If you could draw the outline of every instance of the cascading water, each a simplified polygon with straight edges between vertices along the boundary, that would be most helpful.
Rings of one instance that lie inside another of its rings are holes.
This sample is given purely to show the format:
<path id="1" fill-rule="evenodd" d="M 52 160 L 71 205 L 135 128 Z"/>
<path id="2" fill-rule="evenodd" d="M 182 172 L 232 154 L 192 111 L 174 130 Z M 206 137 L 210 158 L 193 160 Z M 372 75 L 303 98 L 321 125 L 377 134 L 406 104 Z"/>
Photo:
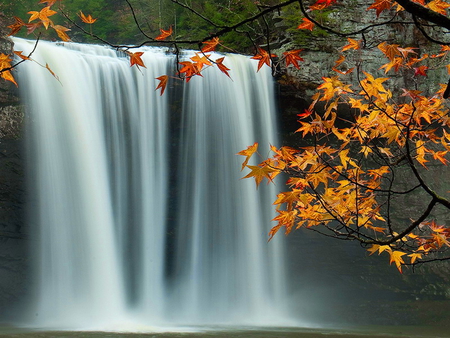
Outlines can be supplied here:
<path id="1" fill-rule="evenodd" d="M 241 180 L 239 151 L 256 141 L 263 145 L 276 142 L 276 127 L 273 89 L 268 68 L 257 72 L 255 63 L 242 56 L 227 56 L 225 60 L 231 71 L 232 80 L 212 67 L 204 71 L 204 78 L 195 77 L 185 86 L 179 81 L 161 97 L 155 90 L 157 76 L 170 73 L 176 59 L 157 49 L 146 49 L 143 58 L 147 69 L 130 68 L 128 60 L 101 46 L 50 43 L 41 41 L 32 57 L 42 65 L 48 63 L 59 80 L 55 79 L 45 68 L 31 61 L 18 66 L 20 86 L 29 117 L 30 189 L 30 222 L 38 230 L 36 275 L 40 278 L 33 313 L 36 317 L 34 325 L 65 328 L 110 327 L 130 322 L 152 325 L 193 325 L 216 324 L 251 325 L 281 325 L 283 317 L 282 306 L 285 287 L 281 241 L 266 242 L 273 211 L 271 201 L 275 195 L 274 186 L 263 187 L 258 191 L 250 180 Z M 35 42 L 17 39 L 15 49 L 29 53 Z"/>

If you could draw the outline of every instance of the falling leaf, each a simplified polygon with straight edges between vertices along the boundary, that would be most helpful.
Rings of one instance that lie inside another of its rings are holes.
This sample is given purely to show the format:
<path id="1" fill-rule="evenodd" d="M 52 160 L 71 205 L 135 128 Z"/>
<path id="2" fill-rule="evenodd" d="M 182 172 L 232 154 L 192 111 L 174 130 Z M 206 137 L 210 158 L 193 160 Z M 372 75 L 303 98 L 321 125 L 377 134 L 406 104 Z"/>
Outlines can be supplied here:
<path id="1" fill-rule="evenodd" d="M 171 35 L 172 35 L 173 31 L 172 26 L 170 26 L 168 30 L 166 30 L 160 29 L 161 34 L 154 39 L 160 41 L 164 40 Z"/>
<path id="2" fill-rule="evenodd" d="M 155 78 L 160 81 L 158 85 L 155 90 L 161 89 L 161 91 L 160 95 L 162 96 L 166 88 L 168 80 L 169 77 L 166 75 L 165 75 Z"/>
<path id="3" fill-rule="evenodd" d="M 90 14 L 87 16 L 85 16 L 85 15 L 81 10 L 78 15 L 84 23 L 91 24 L 95 23 L 98 20 L 93 18 L 92 17 Z"/>

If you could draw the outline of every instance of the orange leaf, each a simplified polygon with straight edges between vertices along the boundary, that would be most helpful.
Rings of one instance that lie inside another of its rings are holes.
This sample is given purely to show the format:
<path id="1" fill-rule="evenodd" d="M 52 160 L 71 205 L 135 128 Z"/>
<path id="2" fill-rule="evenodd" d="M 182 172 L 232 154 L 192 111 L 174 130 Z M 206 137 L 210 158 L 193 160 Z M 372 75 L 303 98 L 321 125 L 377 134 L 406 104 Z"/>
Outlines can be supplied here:
<path id="1" fill-rule="evenodd" d="M 433 0 L 427 4 L 427 7 L 432 10 L 443 15 L 447 15 L 447 13 L 446 9 L 450 7 L 450 3 L 449 5 L 447 2 L 440 0 Z"/>
<path id="2" fill-rule="evenodd" d="M 404 265 L 404 261 L 402 258 L 403 255 L 405 255 L 405 253 L 400 251 L 388 251 L 390 255 L 390 264 L 392 264 L 394 262 L 396 266 L 400 273 L 402 273 L 401 266 L 403 263 Z"/>
<path id="3" fill-rule="evenodd" d="M 300 61 L 304 61 L 304 59 L 299 56 L 299 54 L 302 50 L 303 49 L 299 49 L 295 50 L 289 51 L 283 53 L 284 57 L 285 55 L 286 67 L 288 67 L 291 63 L 296 69 L 300 69 L 298 62 Z"/>
<path id="4" fill-rule="evenodd" d="M 198 69 L 198 64 L 194 63 L 190 61 L 181 61 L 183 62 L 179 62 L 182 66 L 183 64 L 183 68 L 181 68 L 179 72 L 180 74 L 185 73 L 185 76 L 186 82 L 189 82 L 191 78 L 195 75 L 203 76 L 200 74 L 200 70 L 202 69 Z"/>
<path id="5" fill-rule="evenodd" d="M 382 11 L 389 9 L 393 6 L 393 2 L 390 0 L 375 0 L 375 2 L 369 7 L 366 9 L 376 9 L 376 13 L 377 17 L 379 16 Z"/>
<path id="6" fill-rule="evenodd" d="M 345 51 L 351 49 L 352 49 L 356 50 L 360 48 L 360 44 L 359 46 L 361 40 L 358 41 L 350 38 L 347 38 L 347 39 L 349 43 L 343 47 L 341 51 Z"/>
<path id="7" fill-rule="evenodd" d="M 259 47 L 258 46 L 258 50 L 255 56 L 251 57 L 251 59 L 259 60 L 258 65 L 257 71 L 259 71 L 261 67 L 265 64 L 270 67 L 271 57 L 273 57 L 277 56 L 273 54 L 269 55 L 269 53 L 263 49 Z"/>
<path id="8" fill-rule="evenodd" d="M 246 166 L 252 171 L 244 177 L 242 178 L 250 178 L 254 176 L 257 187 L 258 187 L 262 180 L 265 178 L 269 181 L 272 181 L 270 174 L 275 172 L 278 171 L 266 165 L 262 166 L 263 167 L 258 166 L 254 166 L 248 165 Z"/>
<path id="9" fill-rule="evenodd" d="M 21 59 L 26 60 L 30 60 L 30 58 L 29 57 L 22 54 L 24 52 L 22 51 L 14 51 L 14 55 L 15 54 L 21 58 Z"/>
<path id="10" fill-rule="evenodd" d="M 247 149 L 241 151 L 236 154 L 239 155 L 246 156 L 246 158 L 242 165 L 241 171 L 242 170 L 246 167 L 246 166 L 251 156 L 256 152 L 258 147 L 258 143 L 256 141 L 252 146 L 248 146 Z"/>
<path id="11" fill-rule="evenodd" d="M 168 30 L 166 30 L 160 29 L 161 34 L 154 39 L 160 41 L 165 39 L 171 35 L 172 35 L 173 31 L 172 26 L 170 26 Z"/>
<path id="12" fill-rule="evenodd" d="M 127 52 L 130 57 L 130 67 L 134 65 L 136 65 L 139 69 L 139 66 L 146 68 L 145 64 L 144 63 L 141 58 L 141 56 L 145 53 L 141 52 L 137 52 L 133 53 L 131 52 Z"/>
<path id="13" fill-rule="evenodd" d="M 89 14 L 88 16 L 85 16 L 83 12 L 81 10 L 79 14 L 78 14 L 81 19 L 84 23 L 91 24 L 95 23 L 97 19 L 91 18 L 93 17 Z"/>
<path id="14" fill-rule="evenodd" d="M 224 57 L 221 57 L 215 61 L 217 67 L 224 73 L 229 77 L 231 78 L 228 72 L 230 69 L 223 64 Z"/>
<path id="15" fill-rule="evenodd" d="M 64 41 L 70 41 L 70 40 L 69 36 L 64 32 L 69 31 L 71 30 L 67 28 L 59 25 L 53 25 L 52 27 L 57 33 L 60 38 Z"/>
<path id="16" fill-rule="evenodd" d="M 11 31 L 8 35 L 10 36 L 15 34 L 19 32 L 22 27 L 25 26 L 25 25 L 24 21 L 19 18 L 14 16 L 14 18 L 16 22 L 8 27 L 9 29 L 10 27 Z"/>
<path id="17" fill-rule="evenodd" d="M 299 29 L 307 29 L 311 31 L 312 31 L 315 25 L 314 23 L 307 18 L 302 18 L 303 22 L 296 28 Z"/>
<path id="18" fill-rule="evenodd" d="M 57 13 L 57 12 L 50 9 L 50 6 L 48 6 L 44 8 L 39 12 L 35 11 L 30 11 L 27 13 L 32 15 L 31 16 L 28 22 L 35 21 L 33 20 L 39 19 L 45 27 L 47 30 L 51 21 L 48 17 L 53 15 Z"/>
<path id="19" fill-rule="evenodd" d="M 423 76 L 427 76 L 426 72 L 429 67 L 423 65 L 418 67 L 416 67 L 418 68 L 414 67 L 414 76 L 419 76 L 419 75 Z"/>
<path id="20" fill-rule="evenodd" d="M 318 0 L 317 2 L 310 6 L 311 11 L 312 10 L 321 10 L 330 6 L 337 1 L 335 0 Z"/>
<path id="21" fill-rule="evenodd" d="M 168 80 L 168 76 L 166 75 L 165 75 L 155 78 L 160 81 L 158 85 L 155 90 L 161 89 L 161 91 L 160 95 L 164 95 L 163 94 L 167 85 Z"/>
<path id="22" fill-rule="evenodd" d="M 219 39 L 218 37 L 214 37 L 212 40 L 204 41 L 203 44 L 206 45 L 202 47 L 201 50 L 203 53 L 215 51 L 216 46 L 219 44 Z"/>

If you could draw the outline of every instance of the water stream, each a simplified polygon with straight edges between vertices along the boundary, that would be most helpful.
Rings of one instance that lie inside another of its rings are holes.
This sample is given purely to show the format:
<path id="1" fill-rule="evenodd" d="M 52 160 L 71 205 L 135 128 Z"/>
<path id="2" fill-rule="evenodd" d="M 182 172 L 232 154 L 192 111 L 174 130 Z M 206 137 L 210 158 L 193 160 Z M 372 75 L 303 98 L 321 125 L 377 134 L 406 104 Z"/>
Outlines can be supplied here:
<path id="1" fill-rule="evenodd" d="M 272 200 L 276 193 L 275 186 L 263 186 L 257 192 L 254 182 L 241 179 L 240 158 L 236 153 L 257 141 L 262 145 L 277 144 L 277 126 L 272 79 L 268 67 L 257 72 L 255 62 L 243 56 L 227 55 L 224 62 L 231 70 L 232 80 L 212 67 L 205 70 L 203 78 L 197 76 L 186 85 L 175 79 L 162 97 L 156 90 L 156 77 L 174 72 L 175 57 L 160 49 L 143 49 L 146 68 L 130 67 L 127 58 L 108 48 L 93 45 L 63 44 L 40 41 L 32 58 L 40 63 L 27 62 L 19 67 L 20 91 L 27 108 L 30 197 L 30 225 L 38 239 L 34 252 L 35 260 L 36 292 L 29 308 L 32 326 L 69 329 L 103 329 L 190 325 L 284 325 L 289 322 L 284 307 L 286 284 L 284 267 L 282 238 L 266 243 L 273 216 Z M 27 53 L 35 46 L 33 41 L 15 39 L 15 49 Z M 45 64 L 49 65 L 58 80 L 47 71 Z"/>

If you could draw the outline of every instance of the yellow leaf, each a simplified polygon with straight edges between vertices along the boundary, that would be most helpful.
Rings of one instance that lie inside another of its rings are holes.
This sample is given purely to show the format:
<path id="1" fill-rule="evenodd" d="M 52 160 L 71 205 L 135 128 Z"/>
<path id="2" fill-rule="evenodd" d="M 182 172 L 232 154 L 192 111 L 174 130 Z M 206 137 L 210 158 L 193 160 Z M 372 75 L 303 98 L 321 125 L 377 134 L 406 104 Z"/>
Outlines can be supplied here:
<path id="1" fill-rule="evenodd" d="M 404 261 L 402 257 L 406 253 L 399 251 L 391 251 L 389 252 L 390 256 L 390 264 L 392 264 L 394 262 L 396 266 L 400 273 L 402 273 L 401 266 L 403 263 L 404 265 Z"/>
<path id="2" fill-rule="evenodd" d="M 246 158 L 242 164 L 241 172 L 245 167 L 246 167 L 249 160 L 252 155 L 256 152 L 258 147 L 258 143 L 256 141 L 252 146 L 248 146 L 247 149 L 241 151 L 236 154 L 239 155 L 246 156 Z"/>

